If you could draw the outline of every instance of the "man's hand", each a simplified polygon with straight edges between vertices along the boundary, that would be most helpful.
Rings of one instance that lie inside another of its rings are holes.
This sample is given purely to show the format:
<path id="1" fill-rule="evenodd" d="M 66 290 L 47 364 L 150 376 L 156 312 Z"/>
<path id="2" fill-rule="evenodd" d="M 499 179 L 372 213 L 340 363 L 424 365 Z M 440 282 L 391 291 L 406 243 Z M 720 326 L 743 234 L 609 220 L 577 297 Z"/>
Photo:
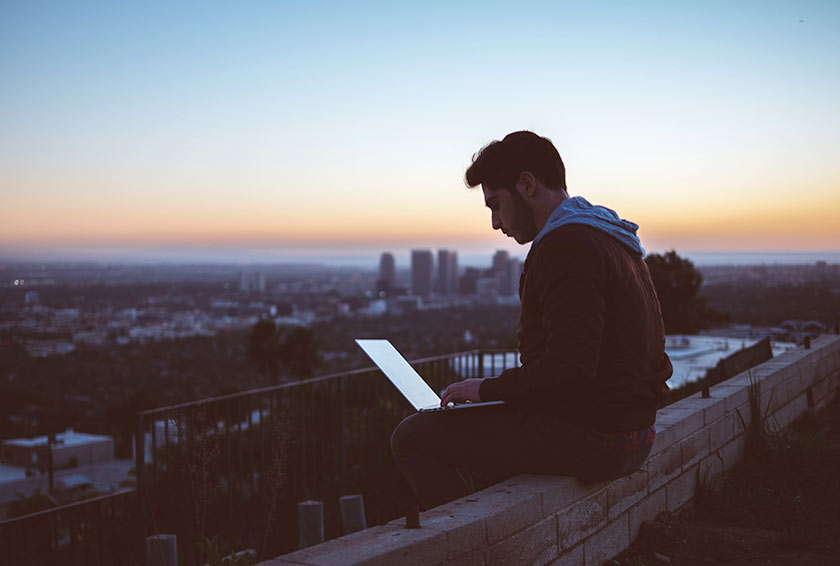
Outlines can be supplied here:
<path id="1" fill-rule="evenodd" d="M 479 389 L 483 379 L 479 378 L 472 378 L 451 384 L 444 390 L 441 401 L 441 407 L 445 406 L 450 402 L 455 403 L 468 401 L 473 402 L 480 402 Z"/>

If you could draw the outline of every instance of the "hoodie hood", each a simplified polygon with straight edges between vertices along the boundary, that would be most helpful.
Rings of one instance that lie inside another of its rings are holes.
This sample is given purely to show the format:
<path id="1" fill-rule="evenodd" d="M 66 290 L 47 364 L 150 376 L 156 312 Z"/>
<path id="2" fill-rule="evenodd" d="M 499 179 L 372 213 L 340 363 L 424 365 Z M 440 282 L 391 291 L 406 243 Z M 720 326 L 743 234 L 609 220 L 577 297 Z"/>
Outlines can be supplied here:
<path id="1" fill-rule="evenodd" d="M 599 230 L 614 238 L 637 255 L 644 258 L 645 252 L 636 233 L 639 227 L 637 224 L 620 218 L 613 210 L 602 206 L 592 205 L 585 198 L 578 196 L 564 201 L 554 209 L 543 228 L 533 240 L 532 247 L 544 236 L 555 229 L 568 224 L 584 224 Z"/>

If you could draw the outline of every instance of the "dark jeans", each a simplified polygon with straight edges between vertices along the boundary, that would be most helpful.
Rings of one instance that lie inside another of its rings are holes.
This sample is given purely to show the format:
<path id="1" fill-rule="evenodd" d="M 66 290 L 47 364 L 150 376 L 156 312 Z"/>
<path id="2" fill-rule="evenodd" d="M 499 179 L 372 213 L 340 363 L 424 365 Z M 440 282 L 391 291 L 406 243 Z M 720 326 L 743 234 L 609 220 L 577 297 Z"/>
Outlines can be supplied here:
<path id="1" fill-rule="evenodd" d="M 465 410 L 454 410 L 413 414 L 402 421 L 392 433 L 391 446 L 396 462 L 423 506 L 428 509 L 471 493 L 469 478 L 478 476 L 483 487 L 521 473 L 548 474 L 575 476 L 587 481 L 597 481 L 615 478 L 631 473 L 641 465 L 649 452 L 647 448 L 632 454 L 618 456 L 605 454 L 585 441 L 583 430 L 562 420 L 559 415 L 540 413 L 533 414 L 514 411 L 505 406 L 488 406 Z"/>

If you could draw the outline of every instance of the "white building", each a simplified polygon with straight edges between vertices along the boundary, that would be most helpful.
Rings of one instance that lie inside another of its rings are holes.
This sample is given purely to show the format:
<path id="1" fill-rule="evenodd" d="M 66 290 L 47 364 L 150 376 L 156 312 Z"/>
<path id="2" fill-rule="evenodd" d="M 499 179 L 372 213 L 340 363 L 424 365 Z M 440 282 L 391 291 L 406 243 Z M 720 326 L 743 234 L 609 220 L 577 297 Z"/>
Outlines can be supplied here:
<path id="1" fill-rule="evenodd" d="M 113 460 L 114 456 L 114 442 L 112 437 L 76 432 L 68 428 L 66 432 L 55 434 L 55 441 L 51 447 L 53 467 L 58 468 L 67 467 L 72 465 L 81 466 Z M 48 456 L 47 452 L 48 436 L 42 436 L 28 439 L 24 438 L 3 440 L 0 455 L 4 464 L 17 467 L 36 469 L 46 469 L 48 465 Z"/>

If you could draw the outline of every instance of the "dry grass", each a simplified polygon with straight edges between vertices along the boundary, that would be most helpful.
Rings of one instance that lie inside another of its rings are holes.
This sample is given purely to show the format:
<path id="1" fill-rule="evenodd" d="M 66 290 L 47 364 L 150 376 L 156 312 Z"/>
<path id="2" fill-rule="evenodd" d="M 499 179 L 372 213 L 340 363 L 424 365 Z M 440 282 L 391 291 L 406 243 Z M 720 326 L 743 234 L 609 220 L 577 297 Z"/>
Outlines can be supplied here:
<path id="1" fill-rule="evenodd" d="M 656 565 L 665 563 L 685 565 L 722 563 L 739 564 L 840 565 L 840 415 L 840 402 L 836 400 L 818 414 L 806 414 L 786 429 L 780 430 L 763 418 L 758 404 L 748 431 L 745 459 L 731 470 L 719 491 L 706 490 L 692 508 L 676 515 L 662 514 L 656 520 L 645 523 L 636 542 L 626 551 L 609 563 L 624 566 Z M 760 389 L 756 388 L 754 397 L 760 400 Z"/>

